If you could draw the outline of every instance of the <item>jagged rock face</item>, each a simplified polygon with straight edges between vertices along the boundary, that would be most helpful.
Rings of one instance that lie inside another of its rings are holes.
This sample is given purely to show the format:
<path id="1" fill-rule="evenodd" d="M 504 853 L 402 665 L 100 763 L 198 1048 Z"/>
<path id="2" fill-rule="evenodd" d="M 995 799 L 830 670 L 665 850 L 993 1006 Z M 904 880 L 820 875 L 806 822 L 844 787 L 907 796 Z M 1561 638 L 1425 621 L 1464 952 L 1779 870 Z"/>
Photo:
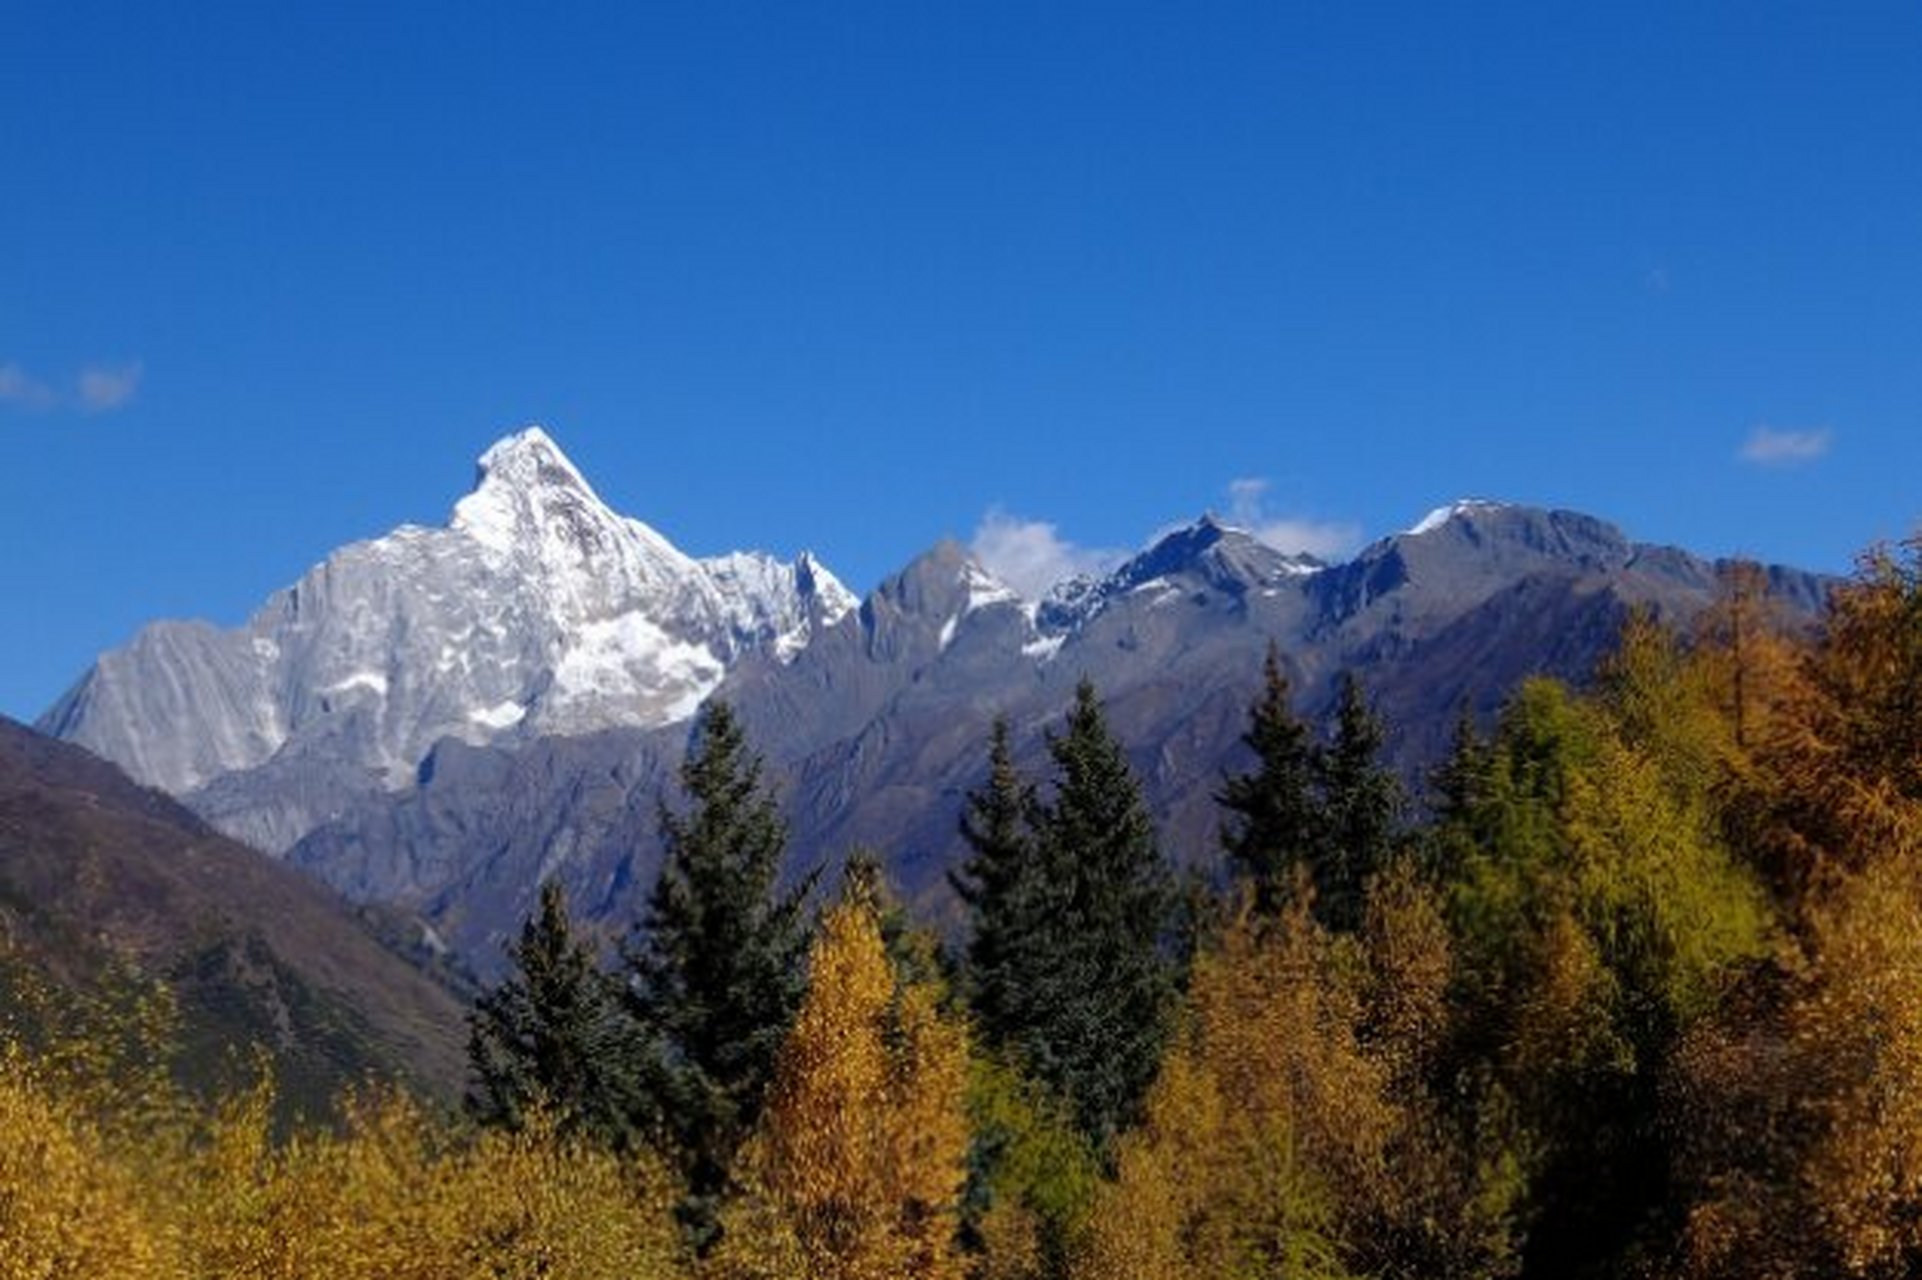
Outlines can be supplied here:
<path id="1" fill-rule="evenodd" d="M 445 528 L 402 527 L 386 537 L 345 547 L 269 600 L 243 627 L 228 632 L 200 623 L 154 623 L 124 649 L 107 654 L 42 720 L 40 728 L 117 762 L 140 780 L 183 796 L 211 787 L 211 808 L 226 829 L 278 849 L 359 788 L 404 786 L 438 740 L 495 743 L 674 722 L 689 716 L 735 662 L 752 653 L 785 661 L 856 605 L 828 571 L 805 556 L 790 565 L 753 552 L 700 561 L 682 554 L 650 527 L 611 512 L 543 430 L 531 428 L 497 443 L 480 458 L 478 482 Z M 309 761 L 334 777 L 300 805 L 255 806 L 242 779 L 276 761 Z"/>

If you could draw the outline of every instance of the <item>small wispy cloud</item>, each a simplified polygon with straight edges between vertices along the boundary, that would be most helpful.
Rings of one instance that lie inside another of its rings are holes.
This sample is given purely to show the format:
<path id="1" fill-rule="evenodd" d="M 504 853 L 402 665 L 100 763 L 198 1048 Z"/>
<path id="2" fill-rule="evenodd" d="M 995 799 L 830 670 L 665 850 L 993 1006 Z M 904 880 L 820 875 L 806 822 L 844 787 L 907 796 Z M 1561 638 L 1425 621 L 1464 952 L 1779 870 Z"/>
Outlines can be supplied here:
<path id="1" fill-rule="evenodd" d="M 70 388 L 64 388 L 31 373 L 15 362 L 0 363 L 0 405 L 35 412 L 74 410 L 87 413 L 105 413 L 122 407 L 134 399 L 144 370 L 138 361 L 119 365 L 93 364 L 82 367 L 74 377 Z"/>
<path id="2" fill-rule="evenodd" d="M 1765 425 L 1757 425 L 1738 451 L 1738 458 L 1747 463 L 1766 466 L 1790 466 L 1808 463 L 1821 458 L 1830 451 L 1834 435 L 1829 427 L 1802 430 L 1780 429 Z"/>
<path id="3" fill-rule="evenodd" d="M 10 362 L 0 365 L 0 404 L 38 411 L 52 408 L 58 401 L 58 395 L 51 386 L 27 373 L 19 364 Z"/>
<path id="4" fill-rule="evenodd" d="M 1229 503 L 1227 517 L 1229 522 L 1247 530 L 1261 541 L 1278 550 L 1289 553 L 1305 553 L 1323 559 L 1342 559 L 1361 545 L 1360 527 L 1350 522 L 1326 521 L 1274 513 L 1266 510 L 1266 496 L 1270 486 L 1269 481 L 1259 477 L 1243 477 L 1232 480 L 1227 487 Z"/>
<path id="5" fill-rule="evenodd" d="M 80 407 L 89 412 L 105 412 L 121 407 L 130 401 L 137 392 L 143 373 L 142 363 L 136 361 L 118 366 L 95 365 L 82 369 L 76 380 L 76 398 Z"/>
<path id="6" fill-rule="evenodd" d="M 984 513 L 969 543 L 970 552 L 983 567 L 1024 597 L 1037 600 L 1053 586 L 1078 574 L 1101 574 L 1117 566 L 1126 556 L 1117 550 L 1083 547 L 1061 536 L 1055 523 L 1018 517 L 996 506 Z"/>
<path id="7" fill-rule="evenodd" d="M 1643 272 L 1641 284 L 1646 293 L 1658 295 L 1667 294 L 1671 289 L 1671 277 L 1666 267 L 1654 266 Z"/>

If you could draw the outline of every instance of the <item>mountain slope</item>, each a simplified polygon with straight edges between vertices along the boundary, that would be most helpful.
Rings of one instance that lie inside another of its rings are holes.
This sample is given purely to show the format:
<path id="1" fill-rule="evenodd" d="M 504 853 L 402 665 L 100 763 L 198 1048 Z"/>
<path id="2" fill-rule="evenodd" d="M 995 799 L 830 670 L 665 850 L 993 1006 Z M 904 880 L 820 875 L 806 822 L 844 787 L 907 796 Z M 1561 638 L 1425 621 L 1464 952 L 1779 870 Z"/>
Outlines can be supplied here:
<path id="1" fill-rule="evenodd" d="M 449 991 L 382 944 L 366 921 L 319 883 L 217 834 L 174 801 L 134 783 L 111 764 L 0 717 L 0 933 L 7 965 L 24 965 L 58 985 L 85 990 L 111 968 L 125 963 L 170 982 L 179 997 L 189 1075 L 205 1082 L 227 1066 L 230 1053 L 257 1042 L 270 1052 L 289 1103 L 314 1108 L 369 1071 L 407 1076 L 435 1093 L 450 1094 L 463 1077 L 463 1006 Z"/>

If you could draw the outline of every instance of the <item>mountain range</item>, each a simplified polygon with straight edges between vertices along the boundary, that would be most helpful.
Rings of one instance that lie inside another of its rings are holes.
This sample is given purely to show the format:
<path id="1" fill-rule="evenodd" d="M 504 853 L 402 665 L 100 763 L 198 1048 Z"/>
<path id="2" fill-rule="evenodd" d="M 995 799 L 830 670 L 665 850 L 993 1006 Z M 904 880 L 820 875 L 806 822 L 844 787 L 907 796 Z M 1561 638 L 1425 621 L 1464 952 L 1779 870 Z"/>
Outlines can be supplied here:
<path id="1" fill-rule="evenodd" d="M 1240 758 L 1239 737 L 1267 647 L 1277 645 L 1308 718 L 1324 715 L 1339 671 L 1357 673 L 1391 727 L 1390 757 L 1412 780 L 1433 760 L 1460 710 L 1486 717 L 1526 674 L 1586 678 L 1634 607 L 1683 621 L 1714 598 L 1720 565 L 1678 549 L 1639 544 L 1595 516 L 1491 502 L 1457 502 L 1336 565 L 1285 552 L 1208 515 L 1163 536 L 1109 574 L 1062 583 L 1041 599 L 1023 598 L 955 542 L 937 544 L 859 601 L 808 554 L 787 563 L 759 553 L 692 559 L 644 524 L 611 512 L 546 433 L 532 427 L 491 447 L 445 528 L 410 527 L 338 551 L 232 631 L 201 623 L 157 622 L 99 661 L 43 716 L 38 728 L 111 759 L 225 831 L 316 875 L 355 899 L 413 913 L 427 937 L 485 976 L 545 877 L 560 876 L 582 914 L 615 930 L 633 918 L 659 864 L 658 817 L 701 700 L 719 694 L 736 707 L 784 794 L 795 869 L 837 861 L 858 845 L 877 850 L 910 900 L 937 921 L 953 910 L 944 875 L 961 854 L 955 825 L 965 791 L 980 781 L 991 720 L 1008 719 L 1020 759 L 1041 775 L 1047 734 L 1083 677 L 1098 685 L 1176 858 L 1204 864 L 1214 856 L 1214 789 Z M 1771 566 L 1767 589 L 1786 620 L 1815 617 L 1831 583 L 1820 575 Z"/>

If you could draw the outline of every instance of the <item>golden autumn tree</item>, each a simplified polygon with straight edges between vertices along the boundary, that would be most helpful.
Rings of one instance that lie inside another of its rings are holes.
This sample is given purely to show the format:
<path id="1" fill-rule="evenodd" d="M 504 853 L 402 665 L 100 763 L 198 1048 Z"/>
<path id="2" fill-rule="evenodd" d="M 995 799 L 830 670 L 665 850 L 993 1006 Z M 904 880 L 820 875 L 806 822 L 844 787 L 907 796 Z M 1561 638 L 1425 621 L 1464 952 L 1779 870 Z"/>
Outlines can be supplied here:
<path id="1" fill-rule="evenodd" d="M 932 984 L 904 981 L 889 960 L 872 894 L 857 884 L 823 919 L 810 956 L 810 988 L 779 1057 L 762 1124 L 742 1154 L 742 1194 L 723 1216 L 723 1241 L 710 1262 L 713 1275 L 732 1277 L 807 1277 L 811 1280 L 956 1280 L 965 1273 L 955 1237 L 968 1148 L 966 1105 L 968 1051 L 965 1030 L 940 1009 L 939 991 Z"/>
<path id="2" fill-rule="evenodd" d="M 1922 839 L 1922 536 L 1893 549 L 1877 548 L 1863 556 L 1851 581 L 1834 591 L 1822 633 L 1801 659 L 1769 730 L 1756 749 L 1763 813 L 1751 824 L 1756 856 L 1769 865 L 1792 909 L 1817 899 L 1841 877 Z"/>
<path id="3" fill-rule="evenodd" d="M 1804 934 L 1786 948 L 1782 961 L 1693 1035 L 1681 1052 L 1671 1102 L 1679 1136 L 1677 1180 L 1689 1196 L 1680 1256 L 1684 1275 L 1703 1277 L 1908 1276 L 1922 1266 L 1922 917 L 1912 871 L 1882 863 L 1851 876 L 1810 909 Z"/>
<path id="4" fill-rule="evenodd" d="M 1796 680 L 1757 749 L 1746 835 L 1757 842 L 1759 859 L 1776 868 L 1785 914 L 1795 926 L 1776 959 L 1690 1038 L 1679 1060 L 1671 1104 L 1678 1121 L 1677 1180 L 1688 1196 L 1679 1267 L 1699 1277 L 1909 1276 L 1922 1269 L 1922 878 L 1922 543 L 1912 541 L 1897 551 L 1871 551 L 1850 583 L 1835 593 L 1826 626 L 1799 662 Z"/>
<path id="5" fill-rule="evenodd" d="M 623 1159 L 533 1111 L 521 1129 L 459 1136 L 432 1119 L 402 1093 L 369 1090 L 347 1101 L 342 1131 L 303 1131 L 277 1145 L 270 1136 L 271 1094 L 263 1088 L 231 1100 L 210 1122 L 178 1194 L 177 1220 L 192 1274 L 296 1280 L 436 1280 L 441 1277 L 573 1277 L 582 1280 L 668 1280 L 678 1274 L 678 1233 L 670 1210 L 676 1189 L 654 1161 Z"/>
<path id="6" fill-rule="evenodd" d="M 158 1280 L 181 1275 L 169 1231 L 143 1214 L 141 1190 L 132 1175 L 115 1160 L 109 1143 L 77 1109 L 60 1099 L 13 1050 L 0 1057 L 0 1195 L 0 1280 L 41 1280 L 54 1277 L 112 1276 L 135 1280 Z"/>
<path id="7" fill-rule="evenodd" d="M 1390 1176 L 1386 1158 L 1399 1117 L 1388 1099 L 1389 1071 L 1364 1051 L 1357 1033 L 1362 1013 L 1355 983 L 1343 973 L 1333 942 L 1298 899 L 1270 926 L 1245 915 L 1227 928 L 1217 949 L 1197 959 L 1181 1028 L 1147 1101 L 1145 1124 L 1118 1144 L 1116 1181 L 1100 1194 L 1073 1275 L 1084 1280 L 1201 1280 L 1227 1276 L 1321 1277 L 1350 1274 L 1350 1238 L 1381 1204 Z"/>

